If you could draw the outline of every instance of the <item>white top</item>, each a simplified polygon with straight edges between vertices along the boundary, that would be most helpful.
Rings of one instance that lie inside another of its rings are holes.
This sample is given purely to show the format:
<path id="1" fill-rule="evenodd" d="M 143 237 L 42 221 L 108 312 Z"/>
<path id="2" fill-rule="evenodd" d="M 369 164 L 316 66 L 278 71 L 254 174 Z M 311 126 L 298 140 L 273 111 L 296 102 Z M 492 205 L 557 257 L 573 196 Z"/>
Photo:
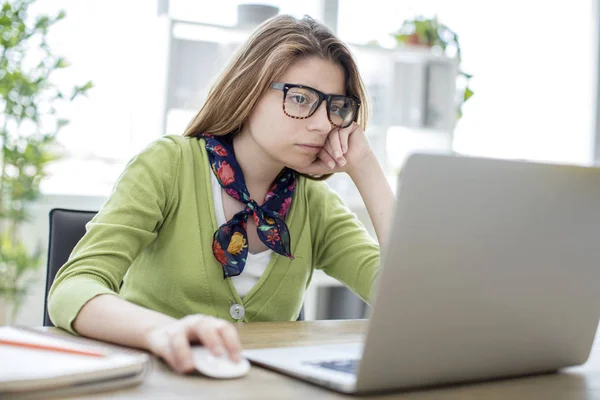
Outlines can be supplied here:
<path id="1" fill-rule="evenodd" d="M 264 272 L 270 261 L 273 250 L 269 249 L 262 252 L 255 254 L 248 252 L 247 260 L 243 272 L 237 276 L 231 277 L 233 283 L 237 290 L 240 297 L 243 297 L 252 289 Z M 213 201 L 215 206 L 216 220 L 219 227 L 225 223 L 226 221 L 223 205 L 222 189 L 214 173 L 210 173 L 211 178 Z"/>

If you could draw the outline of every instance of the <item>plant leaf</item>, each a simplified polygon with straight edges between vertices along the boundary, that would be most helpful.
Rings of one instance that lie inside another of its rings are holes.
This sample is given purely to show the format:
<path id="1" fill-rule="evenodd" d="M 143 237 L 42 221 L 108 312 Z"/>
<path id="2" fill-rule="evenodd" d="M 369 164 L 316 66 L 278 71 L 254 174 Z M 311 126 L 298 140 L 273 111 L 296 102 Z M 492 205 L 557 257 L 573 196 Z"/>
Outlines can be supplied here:
<path id="1" fill-rule="evenodd" d="M 59 58 L 55 64 L 55 68 L 56 68 L 60 69 L 69 67 L 71 65 L 65 58 L 61 57 L 62 58 Z"/>
<path id="2" fill-rule="evenodd" d="M 471 89 L 467 87 L 465 90 L 463 98 L 463 102 L 465 102 L 470 98 L 472 97 L 474 93 Z"/>

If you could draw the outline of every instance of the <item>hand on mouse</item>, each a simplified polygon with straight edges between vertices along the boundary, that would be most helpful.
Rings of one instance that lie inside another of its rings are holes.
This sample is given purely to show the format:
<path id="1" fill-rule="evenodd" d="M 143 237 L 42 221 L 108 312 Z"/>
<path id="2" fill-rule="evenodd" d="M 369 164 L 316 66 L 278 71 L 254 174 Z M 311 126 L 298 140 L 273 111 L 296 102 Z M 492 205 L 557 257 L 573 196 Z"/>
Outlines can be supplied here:
<path id="1" fill-rule="evenodd" d="M 191 348 L 191 343 L 200 343 L 211 351 L 213 355 L 218 357 L 227 354 L 231 360 L 238 362 L 241 358 L 241 345 L 237 331 L 234 325 L 227 321 L 206 315 L 198 314 L 188 316 L 169 324 L 155 327 L 148 332 L 146 340 L 148 349 L 154 354 L 164 359 L 168 365 L 176 371 L 181 373 L 192 372 L 195 368 Z"/>

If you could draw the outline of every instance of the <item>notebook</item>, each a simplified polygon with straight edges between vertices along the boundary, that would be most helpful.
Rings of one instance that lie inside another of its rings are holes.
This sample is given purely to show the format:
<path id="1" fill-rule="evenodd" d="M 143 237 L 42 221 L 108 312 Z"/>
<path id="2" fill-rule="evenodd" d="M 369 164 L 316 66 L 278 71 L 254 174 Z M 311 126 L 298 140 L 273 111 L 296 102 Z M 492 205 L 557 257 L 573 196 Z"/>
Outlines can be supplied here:
<path id="1" fill-rule="evenodd" d="M 151 365 L 151 358 L 141 351 L 129 350 L 69 335 L 57 334 L 26 327 L 7 326 L 0 328 L 0 397 L 13 399 L 63 396 L 109 390 L 139 384 L 148 373 Z M 65 351 L 48 350 L 48 348 L 62 348 Z M 25 345 L 14 345 L 14 341 Z M 12 345 L 6 344 L 12 341 Z"/>

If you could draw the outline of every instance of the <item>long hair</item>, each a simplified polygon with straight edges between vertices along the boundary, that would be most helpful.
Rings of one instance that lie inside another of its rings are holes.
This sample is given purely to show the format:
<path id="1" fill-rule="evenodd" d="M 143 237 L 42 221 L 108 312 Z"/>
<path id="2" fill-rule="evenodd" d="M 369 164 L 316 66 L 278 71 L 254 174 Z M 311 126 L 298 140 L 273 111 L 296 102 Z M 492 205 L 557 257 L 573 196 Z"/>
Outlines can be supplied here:
<path id="1" fill-rule="evenodd" d="M 346 95 L 358 98 L 361 103 L 357 117 L 357 123 L 365 130 L 368 113 L 368 104 L 365 86 L 361 78 L 356 64 L 347 46 L 336 37 L 327 27 L 308 16 L 298 19 L 288 15 L 281 15 L 272 18 L 261 24 L 238 50 L 212 87 L 203 106 L 186 128 L 184 136 L 195 137 L 202 133 L 208 133 L 214 135 L 225 135 L 239 130 L 250 115 L 258 101 L 271 84 L 281 76 L 289 66 L 299 59 L 311 56 L 316 56 L 341 66 L 345 75 Z M 320 180 L 328 178 L 332 174 L 328 174 L 319 177 L 304 175 L 308 178 Z"/>

